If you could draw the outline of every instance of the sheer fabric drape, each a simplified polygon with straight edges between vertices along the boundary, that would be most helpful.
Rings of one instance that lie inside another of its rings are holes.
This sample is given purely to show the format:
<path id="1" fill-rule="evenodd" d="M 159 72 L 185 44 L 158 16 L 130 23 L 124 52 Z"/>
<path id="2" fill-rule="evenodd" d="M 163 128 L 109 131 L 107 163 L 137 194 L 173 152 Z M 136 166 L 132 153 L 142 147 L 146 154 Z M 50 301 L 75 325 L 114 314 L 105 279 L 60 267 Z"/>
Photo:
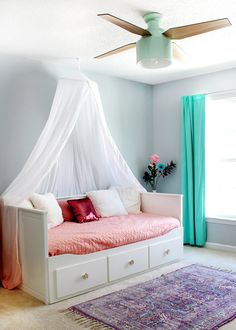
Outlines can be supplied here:
<path id="1" fill-rule="evenodd" d="M 16 178 L 2 195 L 1 206 L 1 236 L 2 240 L 1 253 L 1 278 L 3 286 L 10 289 L 18 286 L 21 282 L 21 276 L 18 246 L 17 209 L 9 205 L 16 205 L 28 197 L 34 192 L 46 193 L 51 192 L 60 197 L 78 195 L 90 190 L 107 188 L 111 185 L 135 185 L 140 191 L 144 189 L 137 180 L 123 158 L 113 140 L 105 120 L 97 85 L 85 78 L 74 80 L 63 79 L 58 81 L 57 89 L 47 123 L 24 167 Z"/>

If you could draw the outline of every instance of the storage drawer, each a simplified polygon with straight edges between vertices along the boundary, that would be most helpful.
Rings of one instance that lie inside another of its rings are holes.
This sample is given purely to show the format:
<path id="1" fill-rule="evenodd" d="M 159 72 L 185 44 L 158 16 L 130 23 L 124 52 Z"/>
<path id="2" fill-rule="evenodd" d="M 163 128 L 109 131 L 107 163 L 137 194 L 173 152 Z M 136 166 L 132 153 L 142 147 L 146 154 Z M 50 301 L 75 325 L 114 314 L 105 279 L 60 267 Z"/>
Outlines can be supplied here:
<path id="1" fill-rule="evenodd" d="M 117 279 L 128 276 L 132 274 L 140 272 L 145 270 L 148 269 L 148 247 L 143 247 L 145 248 L 140 248 L 113 255 L 108 256 L 109 274 L 109 281 L 117 280 Z"/>
<path id="2" fill-rule="evenodd" d="M 103 284 L 107 282 L 107 258 L 105 257 L 91 261 L 71 266 L 56 269 L 56 280 L 57 294 L 57 298 L 59 298 L 79 292 L 99 285 Z"/>
<path id="3" fill-rule="evenodd" d="M 167 263 L 173 260 L 180 259 L 182 258 L 183 248 L 183 244 L 181 239 L 177 238 L 178 239 L 174 239 L 164 242 L 157 243 L 149 246 L 150 264 L 150 268 L 156 267 L 165 263 Z"/>

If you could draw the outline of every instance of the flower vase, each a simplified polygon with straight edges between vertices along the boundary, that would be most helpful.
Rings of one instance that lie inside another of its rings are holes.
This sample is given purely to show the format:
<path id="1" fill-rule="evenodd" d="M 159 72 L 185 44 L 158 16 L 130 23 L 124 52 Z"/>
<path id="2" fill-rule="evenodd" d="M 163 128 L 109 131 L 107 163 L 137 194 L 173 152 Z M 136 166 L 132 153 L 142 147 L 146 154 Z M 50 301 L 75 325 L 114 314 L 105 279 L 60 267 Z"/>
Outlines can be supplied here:
<path id="1" fill-rule="evenodd" d="M 154 193 L 158 192 L 154 189 L 151 191 Z"/>

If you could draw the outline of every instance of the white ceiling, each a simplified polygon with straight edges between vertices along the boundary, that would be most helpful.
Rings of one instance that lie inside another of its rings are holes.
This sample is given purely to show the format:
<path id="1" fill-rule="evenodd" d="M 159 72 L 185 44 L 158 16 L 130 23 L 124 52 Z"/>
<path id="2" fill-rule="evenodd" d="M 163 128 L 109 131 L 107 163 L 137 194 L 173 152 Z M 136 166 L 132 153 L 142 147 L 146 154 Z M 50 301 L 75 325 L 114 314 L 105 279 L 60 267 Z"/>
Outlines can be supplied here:
<path id="1" fill-rule="evenodd" d="M 141 0 L 20 0 L 0 0 L 0 48 L 2 53 L 11 54 L 21 54 L 29 56 L 59 58 L 80 58 L 82 69 L 96 71 L 146 83 L 153 84 L 228 68 L 236 67 L 236 0 L 230 0 Z M 98 13 L 110 13 L 145 28 L 145 24 L 142 17 L 146 12 L 156 11 L 164 14 L 162 27 L 166 30 L 170 27 L 183 25 L 220 18 L 228 17 L 232 23 L 231 27 L 176 42 L 189 54 L 190 58 L 185 64 L 174 62 L 170 67 L 161 69 L 144 69 L 137 66 L 136 61 L 135 50 L 131 50 L 100 60 L 93 60 L 94 56 L 125 44 L 136 41 L 138 37 L 97 17 Z"/>

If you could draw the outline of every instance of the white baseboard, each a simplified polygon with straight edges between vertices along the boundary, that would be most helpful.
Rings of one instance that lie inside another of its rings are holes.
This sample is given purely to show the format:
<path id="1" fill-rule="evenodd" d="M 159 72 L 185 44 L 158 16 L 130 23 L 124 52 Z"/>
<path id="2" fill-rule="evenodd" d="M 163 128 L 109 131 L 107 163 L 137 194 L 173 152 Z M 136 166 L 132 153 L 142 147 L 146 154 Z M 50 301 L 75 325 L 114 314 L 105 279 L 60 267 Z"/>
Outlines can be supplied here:
<path id="1" fill-rule="evenodd" d="M 206 242 L 205 246 L 206 248 L 218 250 L 232 252 L 236 252 L 236 246 L 222 244 L 209 242 Z"/>

